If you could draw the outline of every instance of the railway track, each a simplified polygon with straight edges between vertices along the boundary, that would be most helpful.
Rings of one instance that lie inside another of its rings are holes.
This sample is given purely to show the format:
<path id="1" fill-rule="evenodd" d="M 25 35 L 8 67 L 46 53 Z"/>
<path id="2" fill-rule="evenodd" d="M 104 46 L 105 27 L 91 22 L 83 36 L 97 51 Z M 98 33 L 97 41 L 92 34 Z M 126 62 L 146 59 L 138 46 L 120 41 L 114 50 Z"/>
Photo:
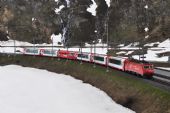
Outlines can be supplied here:
<path id="1" fill-rule="evenodd" d="M 170 87 L 170 71 L 165 70 L 157 68 L 156 67 L 154 71 L 155 71 L 154 77 L 153 75 L 154 80 L 161 83 L 166 85 Z"/>

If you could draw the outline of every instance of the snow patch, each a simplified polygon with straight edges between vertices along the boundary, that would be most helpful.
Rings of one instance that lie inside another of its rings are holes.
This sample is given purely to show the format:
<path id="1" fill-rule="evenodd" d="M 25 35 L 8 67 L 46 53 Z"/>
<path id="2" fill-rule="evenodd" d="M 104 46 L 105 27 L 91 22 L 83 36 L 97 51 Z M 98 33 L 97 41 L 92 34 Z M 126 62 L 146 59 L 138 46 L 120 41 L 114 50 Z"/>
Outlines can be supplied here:
<path id="1" fill-rule="evenodd" d="M 148 5 L 145 5 L 144 8 L 147 9 L 149 8 Z"/>
<path id="2" fill-rule="evenodd" d="M 94 16 L 96 16 L 96 11 L 97 5 L 95 1 L 93 0 L 92 0 L 93 4 L 91 4 L 89 8 L 87 8 L 88 13 L 89 12 Z"/>
<path id="3" fill-rule="evenodd" d="M 118 55 L 127 53 L 125 51 L 121 51 L 116 53 Z"/>
<path id="4" fill-rule="evenodd" d="M 66 6 L 62 5 L 60 6 L 58 7 L 60 8 L 55 8 L 55 13 L 58 14 L 59 14 L 61 10 Z"/>
<path id="5" fill-rule="evenodd" d="M 160 44 L 160 42 L 153 42 L 155 43 L 150 43 L 143 45 L 145 46 L 152 47 L 156 44 Z"/>
<path id="6" fill-rule="evenodd" d="M 144 30 L 146 31 L 144 32 L 148 32 L 149 30 L 149 28 L 147 26 Z"/>
<path id="7" fill-rule="evenodd" d="M 57 35 L 53 34 L 52 36 L 51 34 L 51 39 L 54 45 L 59 46 L 59 43 L 62 44 L 62 35 L 60 34 Z M 62 46 L 61 44 L 60 46 Z"/>
<path id="8" fill-rule="evenodd" d="M 170 39 L 168 39 L 166 40 L 161 43 L 160 43 L 158 47 L 163 47 L 170 48 Z"/>
<path id="9" fill-rule="evenodd" d="M 32 22 L 37 20 L 36 19 L 36 18 L 32 18 Z"/>
<path id="10" fill-rule="evenodd" d="M 66 0 L 67 6 L 68 7 L 70 7 L 70 0 Z"/>
<path id="11" fill-rule="evenodd" d="M 109 8 L 110 6 L 111 1 L 109 0 L 105 0 L 107 5 L 108 5 Z"/>
<path id="12" fill-rule="evenodd" d="M 122 106 L 115 103 L 107 94 L 100 90 L 88 84 L 86 84 L 79 80 L 77 80 L 67 75 L 53 73 L 45 70 L 41 70 L 37 69 L 24 67 L 13 65 L 7 66 L 0 66 L 0 95 L 0 112 L 3 113 L 134 113 L 134 112 Z"/>

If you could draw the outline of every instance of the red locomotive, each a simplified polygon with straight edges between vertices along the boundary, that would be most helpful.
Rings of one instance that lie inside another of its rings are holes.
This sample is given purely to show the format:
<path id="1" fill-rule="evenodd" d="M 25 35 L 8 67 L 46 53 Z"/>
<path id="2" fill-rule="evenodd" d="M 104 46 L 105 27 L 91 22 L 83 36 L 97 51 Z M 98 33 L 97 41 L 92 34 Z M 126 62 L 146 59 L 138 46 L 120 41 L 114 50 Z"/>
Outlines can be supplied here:
<path id="1" fill-rule="evenodd" d="M 125 71 L 133 73 L 139 75 L 144 76 L 148 78 L 151 78 L 153 76 L 154 72 L 153 64 L 151 64 L 148 62 L 144 61 L 140 61 L 133 59 L 128 59 L 125 61 L 125 65 L 124 69 Z"/>

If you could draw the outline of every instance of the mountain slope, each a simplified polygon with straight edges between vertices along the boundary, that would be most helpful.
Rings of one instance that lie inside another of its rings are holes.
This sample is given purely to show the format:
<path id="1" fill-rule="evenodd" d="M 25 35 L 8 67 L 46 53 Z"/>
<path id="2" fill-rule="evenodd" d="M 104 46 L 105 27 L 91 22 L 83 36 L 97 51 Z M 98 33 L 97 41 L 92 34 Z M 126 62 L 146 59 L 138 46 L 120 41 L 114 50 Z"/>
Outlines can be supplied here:
<path id="1" fill-rule="evenodd" d="M 57 34 L 62 33 L 64 41 L 66 41 L 68 45 L 69 43 L 80 44 L 80 42 L 91 42 L 99 38 L 104 40 L 102 41 L 106 41 L 106 25 L 108 22 L 109 33 L 109 42 L 121 42 L 125 43 L 135 41 L 161 41 L 165 39 L 170 37 L 170 10 L 169 3 L 170 5 L 170 0 L 153 0 L 149 1 L 133 0 L 112 0 L 109 8 L 105 0 L 67 0 L 57 0 L 59 1 L 51 0 L 46 1 L 26 0 L 12 0 L 8 1 L 0 1 L 1 4 L 0 9 L 0 32 L 0 40 L 4 40 L 8 33 L 10 38 L 35 43 L 51 43 L 50 37 L 53 33 Z M 96 17 L 86 10 L 95 2 L 97 6 L 96 11 Z M 62 5 L 62 9 L 56 15 L 55 9 L 60 7 Z M 145 34 L 144 30 L 145 26 L 149 28 L 149 32 Z M 145 35 L 149 35 L 149 39 L 144 39 Z M 144 8 L 147 3 L 148 9 Z M 1 34 L 6 34 L 2 36 Z"/>

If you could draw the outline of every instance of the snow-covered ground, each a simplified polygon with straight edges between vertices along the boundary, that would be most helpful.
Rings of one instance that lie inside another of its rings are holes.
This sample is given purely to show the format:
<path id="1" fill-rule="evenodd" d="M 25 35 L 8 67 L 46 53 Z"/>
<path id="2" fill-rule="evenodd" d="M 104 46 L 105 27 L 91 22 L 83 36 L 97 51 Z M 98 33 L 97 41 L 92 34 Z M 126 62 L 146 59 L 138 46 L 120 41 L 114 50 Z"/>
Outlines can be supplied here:
<path id="1" fill-rule="evenodd" d="M 144 54 L 145 58 L 146 61 L 150 61 L 163 62 L 168 62 L 169 60 L 169 58 L 170 56 L 163 56 L 159 57 L 158 54 L 168 52 L 170 52 L 170 39 L 168 39 L 162 42 L 149 43 L 144 45 L 145 46 L 149 47 L 146 54 Z M 126 46 L 124 46 L 124 44 L 119 45 L 121 51 L 117 53 L 117 54 L 121 54 L 124 53 L 126 55 L 133 53 L 133 51 L 137 50 L 140 48 L 136 46 L 138 46 L 137 43 L 133 43 L 135 44 L 130 44 Z M 136 59 L 139 59 L 139 55 L 133 55 L 132 57 Z M 155 44 L 159 46 L 155 47 L 154 46 Z M 124 49 L 125 50 L 128 52 L 123 51 Z"/>
<path id="2" fill-rule="evenodd" d="M 134 113 L 134 112 L 115 103 L 111 98 L 107 96 L 107 94 L 100 90 L 88 84 L 86 84 L 79 80 L 77 80 L 67 75 L 53 73 L 45 70 L 41 70 L 37 69 L 24 67 L 13 65 L 6 66 L 0 66 L 0 73 L 1 71 L 0 78 L 0 113 Z"/>

